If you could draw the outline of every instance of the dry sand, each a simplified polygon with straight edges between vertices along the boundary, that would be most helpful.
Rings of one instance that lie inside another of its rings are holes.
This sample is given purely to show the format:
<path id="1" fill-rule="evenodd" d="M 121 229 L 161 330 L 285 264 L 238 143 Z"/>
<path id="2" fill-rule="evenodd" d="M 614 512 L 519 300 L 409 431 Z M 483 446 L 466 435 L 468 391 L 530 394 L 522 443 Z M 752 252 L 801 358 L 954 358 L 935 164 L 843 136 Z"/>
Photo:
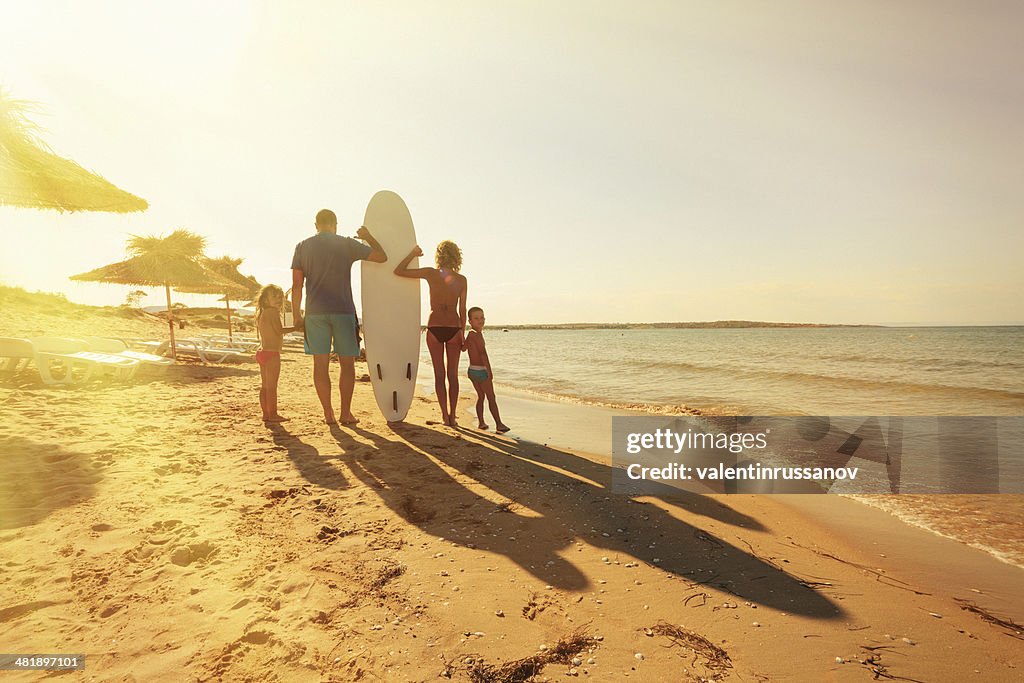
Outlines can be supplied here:
<path id="1" fill-rule="evenodd" d="M 88 680 L 395 681 L 469 680 L 481 668 L 552 651 L 560 637 L 585 629 L 577 663 L 547 663 L 537 680 L 561 680 L 568 675 L 600 681 L 819 680 L 1017 681 L 1024 658 L 1022 636 L 960 607 L 959 598 L 1021 623 L 1020 570 L 842 499 L 783 501 L 766 496 L 630 498 L 610 493 L 610 468 L 601 458 L 474 430 L 439 427 L 432 399 L 418 396 L 406 424 L 391 428 L 377 413 L 368 382 L 356 384 L 357 428 L 324 426 L 311 384 L 309 360 L 297 352 L 284 353 L 280 411 L 294 419 L 271 429 L 258 420 L 256 363 L 220 366 L 189 364 L 145 372 L 128 384 L 99 384 L 75 388 L 44 387 L 31 370 L 0 384 L 0 651 L 86 653 L 87 671 L 64 675 Z M 163 331 L 158 324 L 109 316 L 55 321 L 25 313 L 0 318 L 0 336 L 46 332 L 126 334 Z M 37 680 L 37 673 L 4 674 L 6 680 Z M 530 419 L 526 410 L 507 413 L 509 423 Z M 949 575 L 933 569 L 955 555 Z"/>

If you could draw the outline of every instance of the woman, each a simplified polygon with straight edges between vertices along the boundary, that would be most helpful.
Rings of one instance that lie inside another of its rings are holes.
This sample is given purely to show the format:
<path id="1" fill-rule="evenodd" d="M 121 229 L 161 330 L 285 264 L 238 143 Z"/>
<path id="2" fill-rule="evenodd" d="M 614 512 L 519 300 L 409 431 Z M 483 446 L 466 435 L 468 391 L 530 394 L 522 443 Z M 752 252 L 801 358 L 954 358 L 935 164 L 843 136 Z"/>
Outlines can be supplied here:
<path id="1" fill-rule="evenodd" d="M 455 243 L 446 240 L 438 244 L 435 254 L 436 268 L 407 268 L 412 259 L 423 255 L 421 248 L 417 245 L 394 270 L 395 274 L 402 277 L 426 279 L 429 287 L 431 311 L 428 320 L 426 339 L 432 361 L 435 380 L 435 389 L 444 425 L 457 427 L 456 412 L 459 390 L 459 364 L 466 321 L 466 303 L 467 279 L 459 273 L 462 262 L 461 250 Z"/>

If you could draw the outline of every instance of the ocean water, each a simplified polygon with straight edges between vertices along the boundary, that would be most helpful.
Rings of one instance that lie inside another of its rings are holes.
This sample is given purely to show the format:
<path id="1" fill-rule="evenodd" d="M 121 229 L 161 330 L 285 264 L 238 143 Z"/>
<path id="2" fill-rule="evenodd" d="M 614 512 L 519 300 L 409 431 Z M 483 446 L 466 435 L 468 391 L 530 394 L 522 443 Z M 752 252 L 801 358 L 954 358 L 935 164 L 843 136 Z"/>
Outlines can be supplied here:
<path id="1" fill-rule="evenodd" d="M 888 327 L 820 328 L 561 330 L 489 330 L 485 332 L 496 383 L 549 398 L 662 413 L 694 408 L 706 413 L 752 415 L 1024 415 L 1024 326 L 997 327 Z M 1003 560 L 1024 567 L 1024 495 L 949 495 L 945 496 L 861 496 L 862 502 L 883 508 L 904 521 L 987 551 Z M 431 393 L 430 361 L 424 344 L 420 380 L 426 394 Z"/>
<path id="2" fill-rule="evenodd" d="M 631 330 L 489 330 L 485 333 L 497 381 L 520 389 L 598 403 L 629 405 L 692 406 L 705 412 L 756 415 L 802 414 L 827 415 L 1024 415 L 1024 327 L 950 327 L 942 328 L 643 329 Z"/>

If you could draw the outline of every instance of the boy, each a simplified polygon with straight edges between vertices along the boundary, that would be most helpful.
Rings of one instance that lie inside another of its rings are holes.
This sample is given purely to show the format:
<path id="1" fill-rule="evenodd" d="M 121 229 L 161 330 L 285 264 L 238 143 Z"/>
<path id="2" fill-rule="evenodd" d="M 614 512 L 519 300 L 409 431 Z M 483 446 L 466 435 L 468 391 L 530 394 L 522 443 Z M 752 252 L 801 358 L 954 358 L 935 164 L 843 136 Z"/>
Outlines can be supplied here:
<path id="1" fill-rule="evenodd" d="M 468 319 L 471 329 L 465 339 L 463 348 L 468 352 L 470 364 L 468 371 L 468 376 L 472 382 L 478 395 L 476 406 L 476 411 L 479 423 L 478 428 L 485 431 L 489 427 L 484 421 L 483 412 L 485 397 L 489 402 L 490 412 L 496 423 L 496 432 L 501 433 L 507 432 L 511 429 L 501 421 L 496 403 L 492 381 L 493 376 L 483 337 L 483 330 L 485 322 L 484 311 L 479 307 L 471 307 L 468 312 Z"/>

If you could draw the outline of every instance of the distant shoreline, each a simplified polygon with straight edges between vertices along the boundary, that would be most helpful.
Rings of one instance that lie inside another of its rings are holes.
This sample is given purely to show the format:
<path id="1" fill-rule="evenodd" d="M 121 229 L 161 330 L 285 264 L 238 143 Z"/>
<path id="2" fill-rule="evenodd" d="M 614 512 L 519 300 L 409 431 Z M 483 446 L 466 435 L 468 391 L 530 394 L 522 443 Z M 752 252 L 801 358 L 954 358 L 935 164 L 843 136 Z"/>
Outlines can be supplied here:
<path id="1" fill-rule="evenodd" d="M 697 322 L 628 323 L 572 323 L 488 325 L 486 329 L 531 330 L 541 329 L 564 330 L 587 330 L 608 329 L 612 330 L 633 329 L 737 329 L 760 328 L 879 328 L 888 326 L 873 324 L 836 324 L 768 322 L 732 320 Z"/>
<path id="2" fill-rule="evenodd" d="M 546 323 L 495 324 L 485 326 L 489 330 L 613 330 L 658 329 L 779 329 L 802 328 L 886 328 L 1017 327 L 1024 326 L 1024 322 L 918 322 L 875 324 L 840 324 L 773 322 L 741 320 L 720 320 L 716 321 L 686 322 L 620 323 L 603 322 L 597 323 Z M 79 303 L 69 300 L 64 293 L 31 292 L 20 287 L 0 284 L 0 303 L 7 305 L 23 304 L 56 312 L 72 310 L 85 311 L 89 310 L 119 317 L 150 316 L 159 317 L 165 310 L 164 306 L 129 307 L 122 305 L 96 305 Z M 215 305 L 176 308 L 176 315 L 192 322 L 204 316 L 225 316 L 226 307 Z M 231 308 L 232 314 L 252 315 L 253 309 L 235 304 Z M 227 327 L 219 321 L 213 327 Z"/>

